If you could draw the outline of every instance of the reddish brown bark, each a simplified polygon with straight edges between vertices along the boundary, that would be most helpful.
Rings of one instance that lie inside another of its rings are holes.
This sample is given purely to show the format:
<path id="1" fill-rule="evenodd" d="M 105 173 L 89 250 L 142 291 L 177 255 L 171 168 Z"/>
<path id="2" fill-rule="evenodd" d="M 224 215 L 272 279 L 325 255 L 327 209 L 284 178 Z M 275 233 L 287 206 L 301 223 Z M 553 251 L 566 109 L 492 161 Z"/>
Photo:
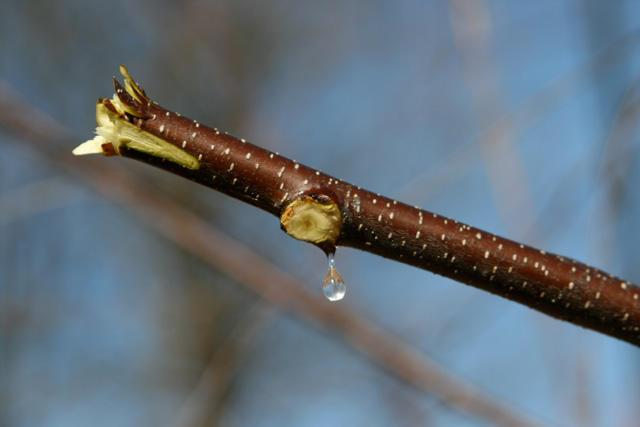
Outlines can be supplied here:
<path id="1" fill-rule="evenodd" d="M 343 222 L 337 244 L 357 248 L 437 273 L 521 303 L 552 316 L 619 338 L 635 345 L 640 345 L 640 288 L 585 264 L 511 241 L 424 210 L 404 204 L 345 182 L 247 142 L 190 120 L 151 102 L 139 103 L 115 86 L 121 101 L 133 109 L 135 114 L 126 114 L 126 119 L 148 132 L 188 152 L 199 160 L 200 168 L 193 170 L 122 146 L 120 154 L 148 163 L 225 193 L 278 216 L 289 203 L 303 195 L 328 197 L 340 207 Z"/>
<path id="2" fill-rule="evenodd" d="M 59 146 L 74 139 L 67 131 L 49 117 L 30 106 L 0 82 L 0 127 L 14 134 L 38 150 L 44 159 L 88 185 L 108 199 L 122 205 L 128 211 L 141 219 L 142 223 L 206 264 L 223 273 L 274 306 L 313 326 L 319 326 L 335 333 L 349 346 L 403 383 L 430 394 L 449 407 L 501 426 L 535 426 L 539 424 L 492 397 L 486 392 L 453 376 L 414 348 L 381 329 L 372 322 L 364 318 L 352 307 L 342 304 L 328 304 L 324 299 L 310 291 L 297 279 L 282 271 L 246 246 L 226 235 L 167 195 L 147 187 L 136 177 L 114 164 L 103 164 L 98 168 L 94 161 L 79 162 L 60 151 Z"/>

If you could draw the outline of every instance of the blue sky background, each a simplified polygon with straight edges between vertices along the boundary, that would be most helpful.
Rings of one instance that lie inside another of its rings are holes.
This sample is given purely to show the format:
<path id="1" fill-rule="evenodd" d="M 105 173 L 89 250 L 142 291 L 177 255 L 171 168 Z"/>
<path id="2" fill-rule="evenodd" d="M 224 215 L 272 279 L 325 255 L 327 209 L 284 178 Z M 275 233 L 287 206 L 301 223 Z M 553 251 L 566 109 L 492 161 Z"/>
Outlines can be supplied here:
<path id="1" fill-rule="evenodd" d="M 21 1 L 3 0 L 0 9 L 0 82 L 67 129 L 71 136 L 57 147 L 65 153 L 94 132 L 94 99 L 112 94 L 110 80 L 123 62 L 158 103 L 366 188 L 506 236 L 584 261 L 640 283 L 637 243 L 640 233 L 638 91 L 640 64 L 640 3 L 633 1 L 542 0 L 533 2 L 484 0 L 300 2 L 284 1 Z M 195 425 L 250 426 L 398 425 L 479 426 L 491 424 L 445 407 L 428 394 L 415 391 L 362 357 L 332 331 L 315 328 L 286 313 L 274 312 L 255 321 L 251 316 L 265 304 L 243 287 L 174 246 L 116 204 L 55 167 L 35 147 L 4 126 L 0 138 L 0 426 L 172 426 Z M 545 426 L 636 426 L 640 417 L 640 352 L 628 344 L 552 319 L 524 307 L 430 273 L 353 250 L 340 249 L 336 260 L 349 288 L 343 304 L 421 351 L 444 369 Z M 286 237 L 272 217 L 219 194 L 127 160 L 109 158 L 138 174 L 139 181 L 164 191 L 302 281 L 318 296 L 326 261 L 318 250 Z M 199 380 L 208 366 L 223 385 L 216 399 L 191 409 Z M 234 369 L 211 362 L 216 350 L 234 343 L 247 323 L 258 329 L 248 342 L 231 353 Z M 190 410 L 200 423 L 184 421 Z"/>

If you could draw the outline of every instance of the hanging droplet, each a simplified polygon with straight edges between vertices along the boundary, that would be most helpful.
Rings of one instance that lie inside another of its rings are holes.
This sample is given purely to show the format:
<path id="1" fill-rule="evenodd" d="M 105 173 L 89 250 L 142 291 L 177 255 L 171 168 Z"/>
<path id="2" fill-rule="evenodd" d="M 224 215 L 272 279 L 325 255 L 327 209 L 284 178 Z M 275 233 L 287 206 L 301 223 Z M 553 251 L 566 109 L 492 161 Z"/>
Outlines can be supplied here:
<path id="1" fill-rule="evenodd" d="M 328 263 L 329 267 L 327 273 L 324 278 L 322 286 L 323 292 L 326 298 L 330 301 L 338 301 L 342 299 L 346 292 L 346 286 L 342 277 L 336 269 L 335 264 L 334 254 L 328 254 Z"/>

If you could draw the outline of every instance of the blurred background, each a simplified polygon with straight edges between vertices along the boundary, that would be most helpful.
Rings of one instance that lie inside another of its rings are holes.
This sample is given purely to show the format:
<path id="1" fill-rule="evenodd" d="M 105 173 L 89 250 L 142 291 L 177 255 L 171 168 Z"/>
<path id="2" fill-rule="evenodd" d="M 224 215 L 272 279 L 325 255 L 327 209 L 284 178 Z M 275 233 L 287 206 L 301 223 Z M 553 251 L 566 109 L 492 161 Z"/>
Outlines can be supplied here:
<path id="1" fill-rule="evenodd" d="M 367 1 L 87 1 L 1 0 L 0 11 L 0 426 L 436 426 L 487 426 L 500 422 L 492 414 L 466 410 L 464 400 L 443 396 L 443 386 L 423 380 L 420 387 L 400 374 L 407 353 L 418 358 L 416 369 L 456 379 L 450 384 L 541 426 L 637 426 L 640 422 L 640 351 L 626 343 L 552 319 L 521 306 L 433 274 L 349 249 L 339 249 L 335 260 L 349 287 L 345 300 L 336 305 L 323 300 L 320 288 L 327 262 L 319 250 L 282 234 L 275 218 L 205 188 L 135 162 L 116 158 L 72 158 L 71 150 L 94 133 L 95 98 L 112 96 L 111 78 L 123 62 L 153 98 L 166 107 L 371 190 L 594 265 L 632 281 L 640 282 L 637 242 L 640 237 L 640 124 L 640 3 L 636 1 L 542 0 L 531 2 L 497 0 Z M 206 251 L 185 234 L 193 223 L 199 224 Z M 373 344 L 362 344 L 368 329 L 379 331 Z M 389 351 L 388 359 L 369 354 L 376 345 Z"/>

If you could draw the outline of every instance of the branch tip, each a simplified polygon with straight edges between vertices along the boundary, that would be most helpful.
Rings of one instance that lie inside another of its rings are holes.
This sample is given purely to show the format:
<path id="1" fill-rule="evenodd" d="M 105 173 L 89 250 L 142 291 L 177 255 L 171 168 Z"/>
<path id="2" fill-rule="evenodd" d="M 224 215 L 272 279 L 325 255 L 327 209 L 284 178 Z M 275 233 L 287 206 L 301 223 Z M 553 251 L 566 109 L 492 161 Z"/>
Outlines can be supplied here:
<path id="1" fill-rule="evenodd" d="M 97 135 L 97 136 L 90 140 L 84 142 L 79 145 L 73 149 L 72 153 L 76 156 L 88 155 L 93 154 L 104 154 L 102 147 L 102 145 L 107 142 L 101 136 Z"/>
<path id="2" fill-rule="evenodd" d="M 200 165 L 199 160 L 174 144 L 141 128 L 140 123 L 151 117 L 149 110 L 150 102 L 143 89 L 133 80 L 125 66 L 121 64 L 120 71 L 124 78 L 124 87 L 115 77 L 113 81 L 115 93 L 111 99 L 99 99 L 96 105 L 96 119 L 97 125 L 94 138 L 79 145 L 71 152 L 76 155 L 102 154 L 108 156 L 121 154 L 121 149 L 131 149 L 178 164 L 188 169 L 198 169 Z"/>
<path id="3" fill-rule="evenodd" d="M 124 79 L 125 87 L 127 92 L 137 101 L 141 103 L 145 103 L 149 101 L 149 99 L 146 94 L 142 87 L 137 84 L 130 74 L 128 70 L 125 65 L 121 64 L 119 67 L 119 70 Z"/>

